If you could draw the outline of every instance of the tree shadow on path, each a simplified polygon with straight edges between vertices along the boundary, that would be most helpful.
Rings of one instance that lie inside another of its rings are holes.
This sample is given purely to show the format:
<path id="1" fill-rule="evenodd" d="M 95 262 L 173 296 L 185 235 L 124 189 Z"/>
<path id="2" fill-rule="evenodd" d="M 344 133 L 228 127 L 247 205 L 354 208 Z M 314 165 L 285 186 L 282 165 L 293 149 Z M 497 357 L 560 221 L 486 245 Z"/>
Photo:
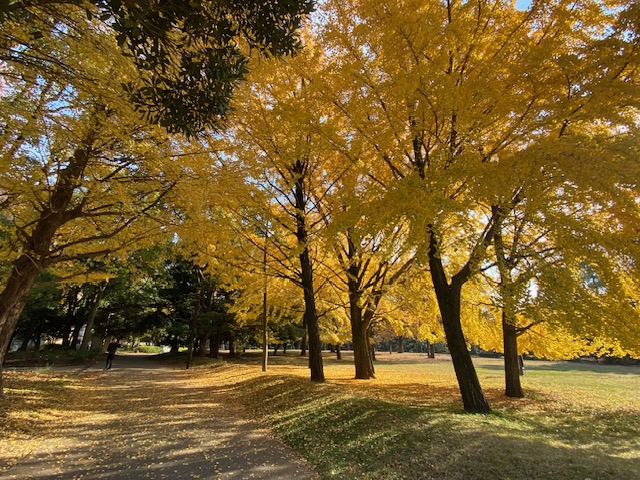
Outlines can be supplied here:
<path id="1" fill-rule="evenodd" d="M 68 404 L 64 406 L 65 420 L 54 425 L 42 425 L 45 438 L 31 454 L 20 459 L 3 477 L 9 479 L 159 479 L 168 478 L 231 479 L 281 479 L 286 478 L 313 479 L 318 477 L 307 464 L 252 420 L 246 418 L 247 414 L 235 404 L 233 397 L 206 380 L 194 381 L 191 372 L 161 367 L 146 355 L 117 355 L 111 371 L 102 371 L 101 363 L 82 372 L 77 380 L 72 382 L 73 393 Z"/>

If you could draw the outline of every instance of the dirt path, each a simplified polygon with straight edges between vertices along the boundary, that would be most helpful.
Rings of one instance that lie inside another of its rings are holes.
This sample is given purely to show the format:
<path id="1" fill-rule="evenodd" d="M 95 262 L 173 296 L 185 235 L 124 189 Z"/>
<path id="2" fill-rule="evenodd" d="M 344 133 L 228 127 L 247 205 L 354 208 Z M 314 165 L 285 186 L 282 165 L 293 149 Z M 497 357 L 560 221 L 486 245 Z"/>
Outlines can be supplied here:
<path id="1" fill-rule="evenodd" d="M 194 382 L 191 372 L 161 367 L 143 355 L 117 355 L 111 371 L 103 372 L 101 364 L 86 370 L 77 384 L 68 408 L 69 420 L 9 470 L 0 475 L 4 479 L 221 479 L 317 479 L 316 474 L 299 458 L 266 431 L 248 418 L 248 414 L 235 404 L 232 394 L 223 387 L 201 381 Z"/>

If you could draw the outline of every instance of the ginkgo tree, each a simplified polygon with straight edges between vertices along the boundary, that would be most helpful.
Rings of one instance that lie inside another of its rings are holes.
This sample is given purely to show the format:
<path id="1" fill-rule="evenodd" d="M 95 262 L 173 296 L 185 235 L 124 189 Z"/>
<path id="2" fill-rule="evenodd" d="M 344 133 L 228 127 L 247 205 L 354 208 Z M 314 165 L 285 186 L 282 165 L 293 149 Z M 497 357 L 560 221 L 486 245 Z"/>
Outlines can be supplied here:
<path id="1" fill-rule="evenodd" d="M 330 220 L 330 198 L 335 192 L 335 185 L 351 165 L 333 150 L 322 131 L 325 120 L 324 106 L 315 87 L 323 61 L 323 52 L 309 42 L 306 53 L 283 63 L 262 64 L 245 88 L 240 91 L 234 106 L 233 127 L 226 137 L 230 151 L 246 168 L 246 175 L 271 205 L 263 210 L 269 213 L 268 220 L 275 234 L 269 238 L 276 255 L 268 255 L 270 264 L 277 265 L 289 272 L 287 276 L 302 288 L 305 308 L 304 319 L 308 334 L 311 380 L 324 381 L 321 351 L 320 313 L 318 309 L 318 288 L 326 283 L 323 277 L 318 275 L 323 263 L 322 258 L 327 255 L 320 234 Z"/>
<path id="2" fill-rule="evenodd" d="M 374 377 L 374 368 L 372 360 L 372 330 L 375 320 L 379 314 L 379 307 L 389 288 L 397 282 L 403 280 L 409 272 L 414 260 L 413 252 L 405 250 L 403 238 L 406 234 L 406 227 L 402 225 L 390 225 L 377 231 L 374 230 L 376 223 L 373 218 L 364 215 L 364 207 L 353 203 L 350 207 L 359 212 L 346 227 L 343 233 L 338 234 L 335 243 L 336 254 L 340 271 L 337 280 L 342 287 L 342 291 L 348 293 L 348 299 L 345 303 L 351 327 L 351 340 L 353 344 L 355 371 L 355 379 L 368 379 Z M 345 225 L 345 220 L 336 215 L 335 226 Z"/>
<path id="3" fill-rule="evenodd" d="M 179 140 L 170 138 L 163 129 L 147 126 L 124 98 L 121 86 L 134 72 L 129 60 L 117 54 L 117 45 L 113 37 L 105 34 L 99 26 L 80 15 L 72 28 L 60 31 L 45 32 L 40 40 L 48 50 L 84 74 L 74 79 L 54 68 L 35 71 L 18 61 L 4 67 L 1 118 L 4 133 L 0 138 L 1 167 L 0 174 L 0 192 L 4 199 L 2 212 L 4 232 L 1 248 L 2 257 L 12 265 L 3 281 L 0 296 L 0 364 L 3 359 L 18 318 L 38 274 L 48 268 L 74 269 L 78 260 L 115 255 L 130 248 L 138 248 L 162 234 L 170 211 L 164 207 L 169 200 L 169 195 L 183 174 L 173 155 L 181 148 Z M 21 25 L 5 22 L 4 29 L 18 39 L 30 35 Z"/>
<path id="4" fill-rule="evenodd" d="M 448 1 L 429 3 L 414 1 L 384 2 L 374 0 L 359 2 L 327 2 L 321 35 L 332 62 L 326 80 L 328 93 L 334 86 L 332 101 L 350 125 L 353 137 L 368 144 L 370 171 L 388 190 L 387 205 L 395 207 L 399 218 L 409 222 L 416 247 L 428 263 L 466 412 L 490 412 L 471 360 L 461 322 L 462 287 L 480 272 L 488 258 L 500 221 L 525 199 L 536 195 L 535 182 L 543 179 L 561 188 L 577 176 L 576 160 L 585 156 L 580 143 L 599 144 L 599 152 L 614 151 L 629 159 L 630 149 L 622 143 L 602 144 L 579 125 L 610 121 L 615 109 L 585 108 L 585 104 L 615 106 L 610 96 L 624 91 L 627 99 L 637 98 L 632 80 L 617 70 L 626 68 L 622 56 L 632 65 L 635 37 L 618 38 L 620 49 L 607 49 L 608 25 L 615 23 L 618 10 L 603 2 L 537 1 L 521 12 L 508 2 L 490 0 L 477 2 Z M 594 167 L 606 173 L 603 183 L 614 182 L 619 169 L 609 168 L 608 157 L 589 158 Z"/>

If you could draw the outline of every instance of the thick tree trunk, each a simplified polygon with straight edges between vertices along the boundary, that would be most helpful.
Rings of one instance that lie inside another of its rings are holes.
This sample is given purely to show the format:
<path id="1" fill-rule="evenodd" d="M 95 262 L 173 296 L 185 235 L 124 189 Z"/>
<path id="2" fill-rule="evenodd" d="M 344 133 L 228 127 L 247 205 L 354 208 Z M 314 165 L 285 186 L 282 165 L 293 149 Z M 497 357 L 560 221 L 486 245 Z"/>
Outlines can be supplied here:
<path id="1" fill-rule="evenodd" d="M 513 258 L 509 258 L 502 238 L 502 217 L 498 217 L 496 221 L 496 232 L 494 240 L 498 270 L 500 277 L 499 289 L 502 301 L 503 351 L 504 355 L 505 377 L 505 395 L 509 397 L 522 398 L 524 394 L 520 382 L 520 360 L 518 354 L 517 340 L 518 334 L 513 295 L 513 281 L 511 271 L 514 267 Z"/>
<path id="2" fill-rule="evenodd" d="M 170 352 L 171 354 L 176 355 L 179 353 L 179 341 L 178 337 L 174 335 L 171 339 L 170 342 L 171 347 Z"/>
<path id="3" fill-rule="evenodd" d="M 335 345 L 336 359 L 338 360 L 342 360 L 341 344 L 337 344 Z"/>
<path id="4" fill-rule="evenodd" d="M 404 338 L 403 336 L 399 336 L 397 337 L 398 343 L 398 353 L 403 353 L 405 352 L 404 347 Z"/>
<path id="5" fill-rule="evenodd" d="M 491 410 L 480 385 L 466 342 L 461 325 L 460 316 L 460 291 L 449 288 L 447 294 L 438 296 L 445 334 L 450 352 L 463 401 L 465 411 L 472 413 L 490 413 Z"/>
<path id="6" fill-rule="evenodd" d="M 517 341 L 518 335 L 517 328 L 505 316 L 505 312 L 503 311 L 502 321 L 503 331 L 504 360 L 505 372 L 505 395 L 509 397 L 520 398 L 524 397 L 524 393 L 521 385 L 520 376 L 520 361 L 518 353 Z"/>
<path id="7" fill-rule="evenodd" d="M 358 299 L 357 291 L 354 290 L 349 292 L 349 307 L 351 319 L 351 337 L 353 344 L 353 359 L 356 370 L 356 378 L 360 380 L 367 380 L 371 378 L 375 378 L 373 367 L 373 356 L 371 350 L 371 344 L 369 341 L 369 322 L 365 321 L 362 314 L 362 310 L 358 304 Z M 349 289 L 352 290 L 352 283 L 350 279 L 349 284 Z"/>
<path id="8" fill-rule="evenodd" d="M 369 335 L 367 330 L 364 326 L 361 321 L 354 322 L 352 318 L 352 336 L 354 356 L 355 372 L 355 379 L 368 379 L 375 378 L 373 363 L 373 357 L 369 340 Z"/>
<path id="9" fill-rule="evenodd" d="M 206 351 L 207 347 L 207 340 L 210 336 L 210 332 L 207 332 L 202 334 L 201 333 L 199 341 L 198 348 L 196 355 L 200 357 L 205 357 L 207 353 Z"/>
<path id="10" fill-rule="evenodd" d="M 71 337 L 70 345 L 69 345 L 71 349 L 76 350 L 78 345 L 79 339 L 79 335 L 83 325 L 84 325 L 83 321 L 81 319 L 77 319 L 74 328 L 73 333 Z"/>
<path id="11" fill-rule="evenodd" d="M 65 326 L 62 333 L 62 346 L 68 348 L 70 347 L 71 339 L 71 335 L 74 322 L 74 319 L 72 318 L 67 317 L 66 321 Z"/>
<path id="12" fill-rule="evenodd" d="M 491 410 L 480 385 L 479 380 L 468 349 L 461 324 L 460 314 L 461 284 L 453 282 L 450 286 L 446 279 L 446 275 L 435 244 L 435 239 L 431 233 L 431 242 L 429 252 L 429 260 L 430 270 L 442 319 L 446 337 L 463 401 L 464 410 L 469 413 L 490 413 Z"/>
<path id="13" fill-rule="evenodd" d="M 355 375 L 355 379 L 370 379 L 375 377 L 373 363 L 373 357 L 369 340 L 369 335 L 370 317 L 363 315 L 363 310 L 361 305 L 362 293 L 360 286 L 361 265 L 356 261 L 357 248 L 350 235 L 347 236 L 348 246 L 348 251 L 347 253 L 350 263 L 347 270 L 347 283 L 349 294 L 349 309 L 351 326 L 354 357 Z"/>
<path id="14" fill-rule="evenodd" d="M 308 250 L 306 246 L 300 256 L 302 275 L 302 279 L 305 307 L 305 311 L 304 315 L 307 327 L 307 334 L 309 354 L 309 364 L 311 381 L 321 382 L 325 381 L 322 356 L 322 345 L 320 337 L 319 321 L 316 308 L 312 269 Z"/>
<path id="15" fill-rule="evenodd" d="M 2 368 L 10 343 L 21 313 L 27 301 L 29 293 L 34 283 L 40 272 L 41 266 L 27 255 L 23 255 L 14 261 L 11 274 L 2 293 L 0 293 L 0 398 L 4 396 L 2 374 Z"/>

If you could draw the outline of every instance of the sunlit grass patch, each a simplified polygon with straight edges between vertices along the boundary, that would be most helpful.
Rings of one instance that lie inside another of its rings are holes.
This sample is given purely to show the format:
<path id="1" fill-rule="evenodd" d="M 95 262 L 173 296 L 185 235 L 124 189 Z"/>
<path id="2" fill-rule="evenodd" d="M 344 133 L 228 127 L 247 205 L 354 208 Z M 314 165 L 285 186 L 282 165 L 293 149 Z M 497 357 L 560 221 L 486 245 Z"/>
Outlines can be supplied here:
<path id="1" fill-rule="evenodd" d="M 479 375 L 495 414 L 486 416 L 463 414 L 454 372 L 449 362 L 432 362 L 421 358 L 413 362 L 379 362 L 376 366 L 376 378 L 368 381 L 353 380 L 353 365 L 330 360 L 325 363 L 326 384 L 309 383 L 307 369 L 293 361 L 273 362 L 267 375 L 247 374 L 248 366 L 236 367 L 243 378 L 236 383 L 236 396 L 273 428 L 286 442 L 305 456 L 325 478 L 420 479 L 540 479 L 559 478 L 571 480 L 636 478 L 640 455 L 640 409 L 637 398 L 640 388 L 640 373 L 637 368 L 615 367 L 568 368 L 565 363 L 529 362 L 523 382 L 528 396 L 524 399 L 505 398 L 500 359 L 475 359 Z M 232 375 L 232 366 L 224 375 Z"/>

